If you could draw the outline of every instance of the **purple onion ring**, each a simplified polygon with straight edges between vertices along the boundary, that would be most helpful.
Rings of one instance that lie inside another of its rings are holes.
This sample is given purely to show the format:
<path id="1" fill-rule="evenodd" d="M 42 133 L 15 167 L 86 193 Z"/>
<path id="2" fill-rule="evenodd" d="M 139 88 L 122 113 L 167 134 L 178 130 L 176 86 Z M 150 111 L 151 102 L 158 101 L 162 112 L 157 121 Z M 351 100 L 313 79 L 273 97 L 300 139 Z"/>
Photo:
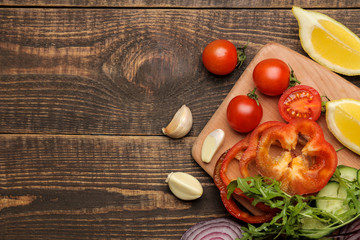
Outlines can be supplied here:
<path id="1" fill-rule="evenodd" d="M 233 240 L 237 238 L 241 238 L 243 231 L 240 229 L 241 225 L 229 219 L 225 218 L 217 218 L 212 220 L 204 221 L 200 222 L 189 228 L 183 235 L 180 240 Z"/>

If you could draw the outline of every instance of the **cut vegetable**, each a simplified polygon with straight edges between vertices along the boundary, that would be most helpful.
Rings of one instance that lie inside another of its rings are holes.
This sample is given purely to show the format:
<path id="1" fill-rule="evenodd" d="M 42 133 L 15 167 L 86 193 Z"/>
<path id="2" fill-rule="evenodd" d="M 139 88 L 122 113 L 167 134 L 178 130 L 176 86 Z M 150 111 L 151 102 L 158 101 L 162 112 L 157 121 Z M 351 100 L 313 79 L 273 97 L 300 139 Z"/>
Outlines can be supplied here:
<path id="1" fill-rule="evenodd" d="M 280 239 L 279 236 L 286 236 L 286 239 L 297 239 L 314 238 L 318 239 L 332 232 L 337 235 L 328 236 L 330 240 L 331 238 L 345 240 L 342 229 L 340 233 L 336 230 L 352 222 L 360 217 L 360 198 L 359 185 L 355 182 L 348 182 L 340 176 L 340 171 L 337 169 L 333 175 L 332 180 L 321 190 L 317 196 L 311 195 L 296 195 L 292 196 L 280 190 L 281 183 L 273 179 L 259 176 L 244 178 L 238 178 L 235 186 L 231 186 L 228 190 L 231 195 L 236 188 L 242 189 L 244 195 L 253 198 L 255 202 L 267 204 L 267 206 L 276 207 L 279 211 L 272 221 L 257 226 L 250 224 L 247 226 L 242 227 L 244 240 L 267 239 Z M 360 231 L 355 236 L 347 239 L 352 240 L 359 239 Z M 346 229 L 346 235 L 350 237 L 354 233 Z M 353 229 L 359 229 L 356 224 Z"/>
<path id="2" fill-rule="evenodd" d="M 242 234 L 241 225 L 231 220 L 224 218 L 219 218 L 201 222 L 193 226 L 186 231 L 183 235 L 180 240 L 193 240 L 197 239 L 208 240 L 214 239 L 221 240 L 233 240 L 237 238 L 241 238 Z"/>
<path id="3" fill-rule="evenodd" d="M 232 155 L 233 148 L 221 155 L 221 156 L 218 160 L 215 165 L 213 177 L 214 175 L 214 182 L 216 186 L 219 190 L 221 199 L 225 207 L 230 214 L 234 217 L 242 221 L 249 223 L 262 223 L 270 221 L 276 214 L 278 212 L 270 210 L 267 205 L 267 211 L 261 207 L 261 210 L 265 210 L 262 215 L 253 215 L 246 211 L 245 211 L 238 206 L 232 196 L 234 192 L 235 188 L 233 188 L 223 182 L 220 176 L 220 170 L 225 159 L 228 154 Z M 249 199 L 248 197 L 242 200 L 248 200 L 250 204 L 254 199 Z M 244 139 L 235 145 L 242 145 L 242 142 L 246 140 Z M 238 196 L 236 193 L 233 197 L 236 199 L 235 195 Z M 257 204 L 254 206 L 256 207 L 259 205 Z"/>
<path id="4" fill-rule="evenodd" d="M 310 217 L 305 217 L 301 219 L 302 226 L 301 233 L 302 236 L 313 239 L 317 239 L 328 235 L 334 230 L 330 229 L 330 230 L 325 227 L 328 225 L 314 218 Z"/>
<path id="5" fill-rule="evenodd" d="M 358 170 L 354 168 L 347 166 L 343 165 L 339 165 L 341 166 L 338 166 L 339 172 L 340 170 L 341 177 L 347 180 L 352 182 L 356 180 L 357 180 Z"/>
<path id="6" fill-rule="evenodd" d="M 281 116 L 285 121 L 289 122 L 293 119 L 309 119 L 315 121 L 320 117 L 321 113 L 321 97 L 318 91 L 310 86 L 304 85 L 298 85 L 287 89 L 281 96 L 278 102 L 278 108 Z"/>
<path id="7" fill-rule="evenodd" d="M 338 216 L 343 213 L 347 211 L 349 208 L 344 202 L 347 197 L 347 193 L 346 189 L 336 182 L 329 182 L 317 195 L 318 198 L 316 202 L 317 208 L 328 212 Z"/>
<path id="8" fill-rule="evenodd" d="M 209 163 L 218 149 L 222 144 L 224 140 L 225 134 L 223 130 L 221 129 L 216 129 L 207 136 L 204 141 L 202 146 L 201 155 L 202 162 Z"/>
<path id="9" fill-rule="evenodd" d="M 259 141 L 257 148 L 257 155 L 255 160 L 257 169 L 262 176 L 269 177 L 281 182 L 281 189 L 291 195 L 301 195 L 315 193 L 321 190 L 328 182 L 333 175 L 336 169 L 338 161 L 336 152 L 332 145 L 325 140 L 323 131 L 320 126 L 314 121 L 307 119 L 294 119 L 288 124 L 281 126 L 275 126 L 270 128 L 263 133 Z M 279 143 L 282 146 L 278 154 L 274 154 L 270 150 Z M 301 154 L 294 154 L 293 150 L 295 149 L 297 145 L 301 148 Z M 307 140 L 306 144 L 302 145 L 299 134 Z"/>
<path id="10" fill-rule="evenodd" d="M 348 240 L 355 240 L 360 239 L 360 219 L 358 219 L 340 229 L 339 234 L 337 235 L 335 239 Z M 341 238 L 337 238 L 337 236 L 339 237 Z"/>

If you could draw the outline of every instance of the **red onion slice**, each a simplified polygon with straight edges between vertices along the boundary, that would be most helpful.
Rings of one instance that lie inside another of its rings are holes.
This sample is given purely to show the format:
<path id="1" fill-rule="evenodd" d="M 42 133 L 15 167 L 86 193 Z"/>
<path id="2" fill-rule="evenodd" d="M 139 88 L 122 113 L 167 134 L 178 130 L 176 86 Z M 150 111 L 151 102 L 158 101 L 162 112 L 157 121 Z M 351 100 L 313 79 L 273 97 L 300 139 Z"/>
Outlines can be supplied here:
<path id="1" fill-rule="evenodd" d="M 224 218 L 218 218 L 214 219 L 200 222 L 188 229 L 182 236 L 181 240 L 233 240 L 236 238 L 242 238 L 242 230 L 240 229 L 241 225 L 231 220 Z"/>
<path id="2" fill-rule="evenodd" d="M 348 224 L 340 229 L 339 233 L 331 236 L 329 237 L 333 237 L 336 240 L 356 240 L 360 239 L 360 219 L 358 219 Z"/>

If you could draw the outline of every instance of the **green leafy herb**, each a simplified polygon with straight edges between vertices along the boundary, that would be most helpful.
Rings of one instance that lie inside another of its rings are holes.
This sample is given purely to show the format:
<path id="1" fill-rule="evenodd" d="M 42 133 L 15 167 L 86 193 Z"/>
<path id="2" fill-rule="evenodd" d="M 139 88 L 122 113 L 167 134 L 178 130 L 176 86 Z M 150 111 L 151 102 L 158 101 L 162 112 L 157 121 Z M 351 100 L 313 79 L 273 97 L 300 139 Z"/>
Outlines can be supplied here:
<path id="1" fill-rule="evenodd" d="M 318 238 L 329 234 L 335 230 L 351 222 L 360 216 L 360 204 L 359 200 L 360 194 L 360 187 L 358 182 L 350 182 L 340 176 L 339 170 L 336 170 L 334 175 L 330 181 L 336 181 L 341 185 L 345 187 L 347 192 L 347 198 L 344 203 L 349 206 L 349 210 L 343 213 L 337 215 L 320 209 L 315 206 L 315 200 L 321 197 L 311 196 L 289 195 L 280 189 L 280 182 L 270 178 L 258 176 L 246 178 L 239 178 L 231 182 L 228 187 L 228 196 L 229 198 L 236 188 L 239 188 L 248 196 L 255 199 L 253 202 L 254 206 L 261 201 L 273 208 L 278 208 L 279 212 L 270 222 L 257 225 L 248 224 L 248 227 L 243 227 L 244 233 L 241 240 L 277 239 L 281 236 L 285 236 L 289 239 L 295 239 Z M 334 198 L 326 197 L 326 199 L 339 200 L 339 198 Z"/>

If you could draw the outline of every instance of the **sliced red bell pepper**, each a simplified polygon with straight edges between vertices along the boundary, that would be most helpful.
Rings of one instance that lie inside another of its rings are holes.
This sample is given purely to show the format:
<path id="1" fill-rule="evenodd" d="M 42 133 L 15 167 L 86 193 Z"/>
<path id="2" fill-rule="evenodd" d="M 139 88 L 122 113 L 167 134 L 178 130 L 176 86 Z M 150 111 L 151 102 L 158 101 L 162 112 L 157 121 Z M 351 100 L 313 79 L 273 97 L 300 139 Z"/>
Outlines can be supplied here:
<path id="1" fill-rule="evenodd" d="M 221 165 L 220 171 L 220 175 L 221 179 L 226 186 L 232 181 L 227 177 L 227 175 L 228 167 L 231 161 L 236 158 L 239 160 L 242 156 L 243 152 L 247 149 L 249 141 L 249 135 L 246 136 L 246 137 L 238 142 L 232 147 L 228 150 L 225 156 Z"/>
<path id="2" fill-rule="evenodd" d="M 231 148 L 230 148 L 224 156 L 222 162 L 219 172 L 222 181 L 226 186 L 233 180 L 231 180 L 227 177 L 227 173 L 230 162 L 234 159 L 240 160 L 242 158 L 242 154 L 247 150 L 249 143 L 250 135 L 247 135 L 246 137 L 238 142 Z M 249 197 L 242 193 L 241 189 L 237 188 L 236 188 L 234 192 L 234 196 L 239 196 L 244 198 L 251 202 L 255 199 Z M 260 209 L 263 211 L 270 212 L 275 210 L 266 205 L 262 203 L 258 203 L 256 207 Z M 270 127 L 270 124 L 266 125 Z"/>
<path id="3" fill-rule="evenodd" d="M 276 211 L 267 212 L 263 215 L 255 216 L 248 213 L 240 209 L 232 198 L 228 199 L 227 196 L 227 186 L 222 180 L 220 176 L 220 170 L 226 153 L 224 153 L 219 159 L 216 164 L 215 166 L 214 173 L 214 180 L 215 184 L 220 191 L 220 196 L 223 203 L 225 207 L 230 214 L 236 218 L 245 222 L 254 224 L 258 223 L 262 223 L 270 221 L 276 214 Z"/>
<path id="4" fill-rule="evenodd" d="M 277 126 L 281 126 L 285 125 L 285 123 L 277 121 L 269 121 L 261 124 L 256 128 L 253 131 L 250 135 L 247 148 L 243 153 L 239 162 L 240 169 L 240 173 L 243 179 L 250 176 L 248 167 L 251 162 L 255 160 L 257 152 L 258 143 L 261 136 L 263 132 L 267 129 L 271 127 Z"/>
<path id="5" fill-rule="evenodd" d="M 273 178 L 281 182 L 281 186 L 282 190 L 292 195 L 298 194 L 300 195 L 314 193 L 322 189 L 327 183 L 335 171 L 337 164 L 337 155 L 335 150 L 332 145 L 325 140 L 322 129 L 315 121 L 304 119 L 295 119 L 286 125 L 269 128 L 263 133 L 258 144 L 256 160 L 256 166 L 261 175 Z M 273 152 L 273 147 L 276 143 L 280 143 L 281 153 Z M 305 139 L 305 143 L 300 143 L 301 136 Z M 301 151 L 297 150 L 302 147 Z"/>

